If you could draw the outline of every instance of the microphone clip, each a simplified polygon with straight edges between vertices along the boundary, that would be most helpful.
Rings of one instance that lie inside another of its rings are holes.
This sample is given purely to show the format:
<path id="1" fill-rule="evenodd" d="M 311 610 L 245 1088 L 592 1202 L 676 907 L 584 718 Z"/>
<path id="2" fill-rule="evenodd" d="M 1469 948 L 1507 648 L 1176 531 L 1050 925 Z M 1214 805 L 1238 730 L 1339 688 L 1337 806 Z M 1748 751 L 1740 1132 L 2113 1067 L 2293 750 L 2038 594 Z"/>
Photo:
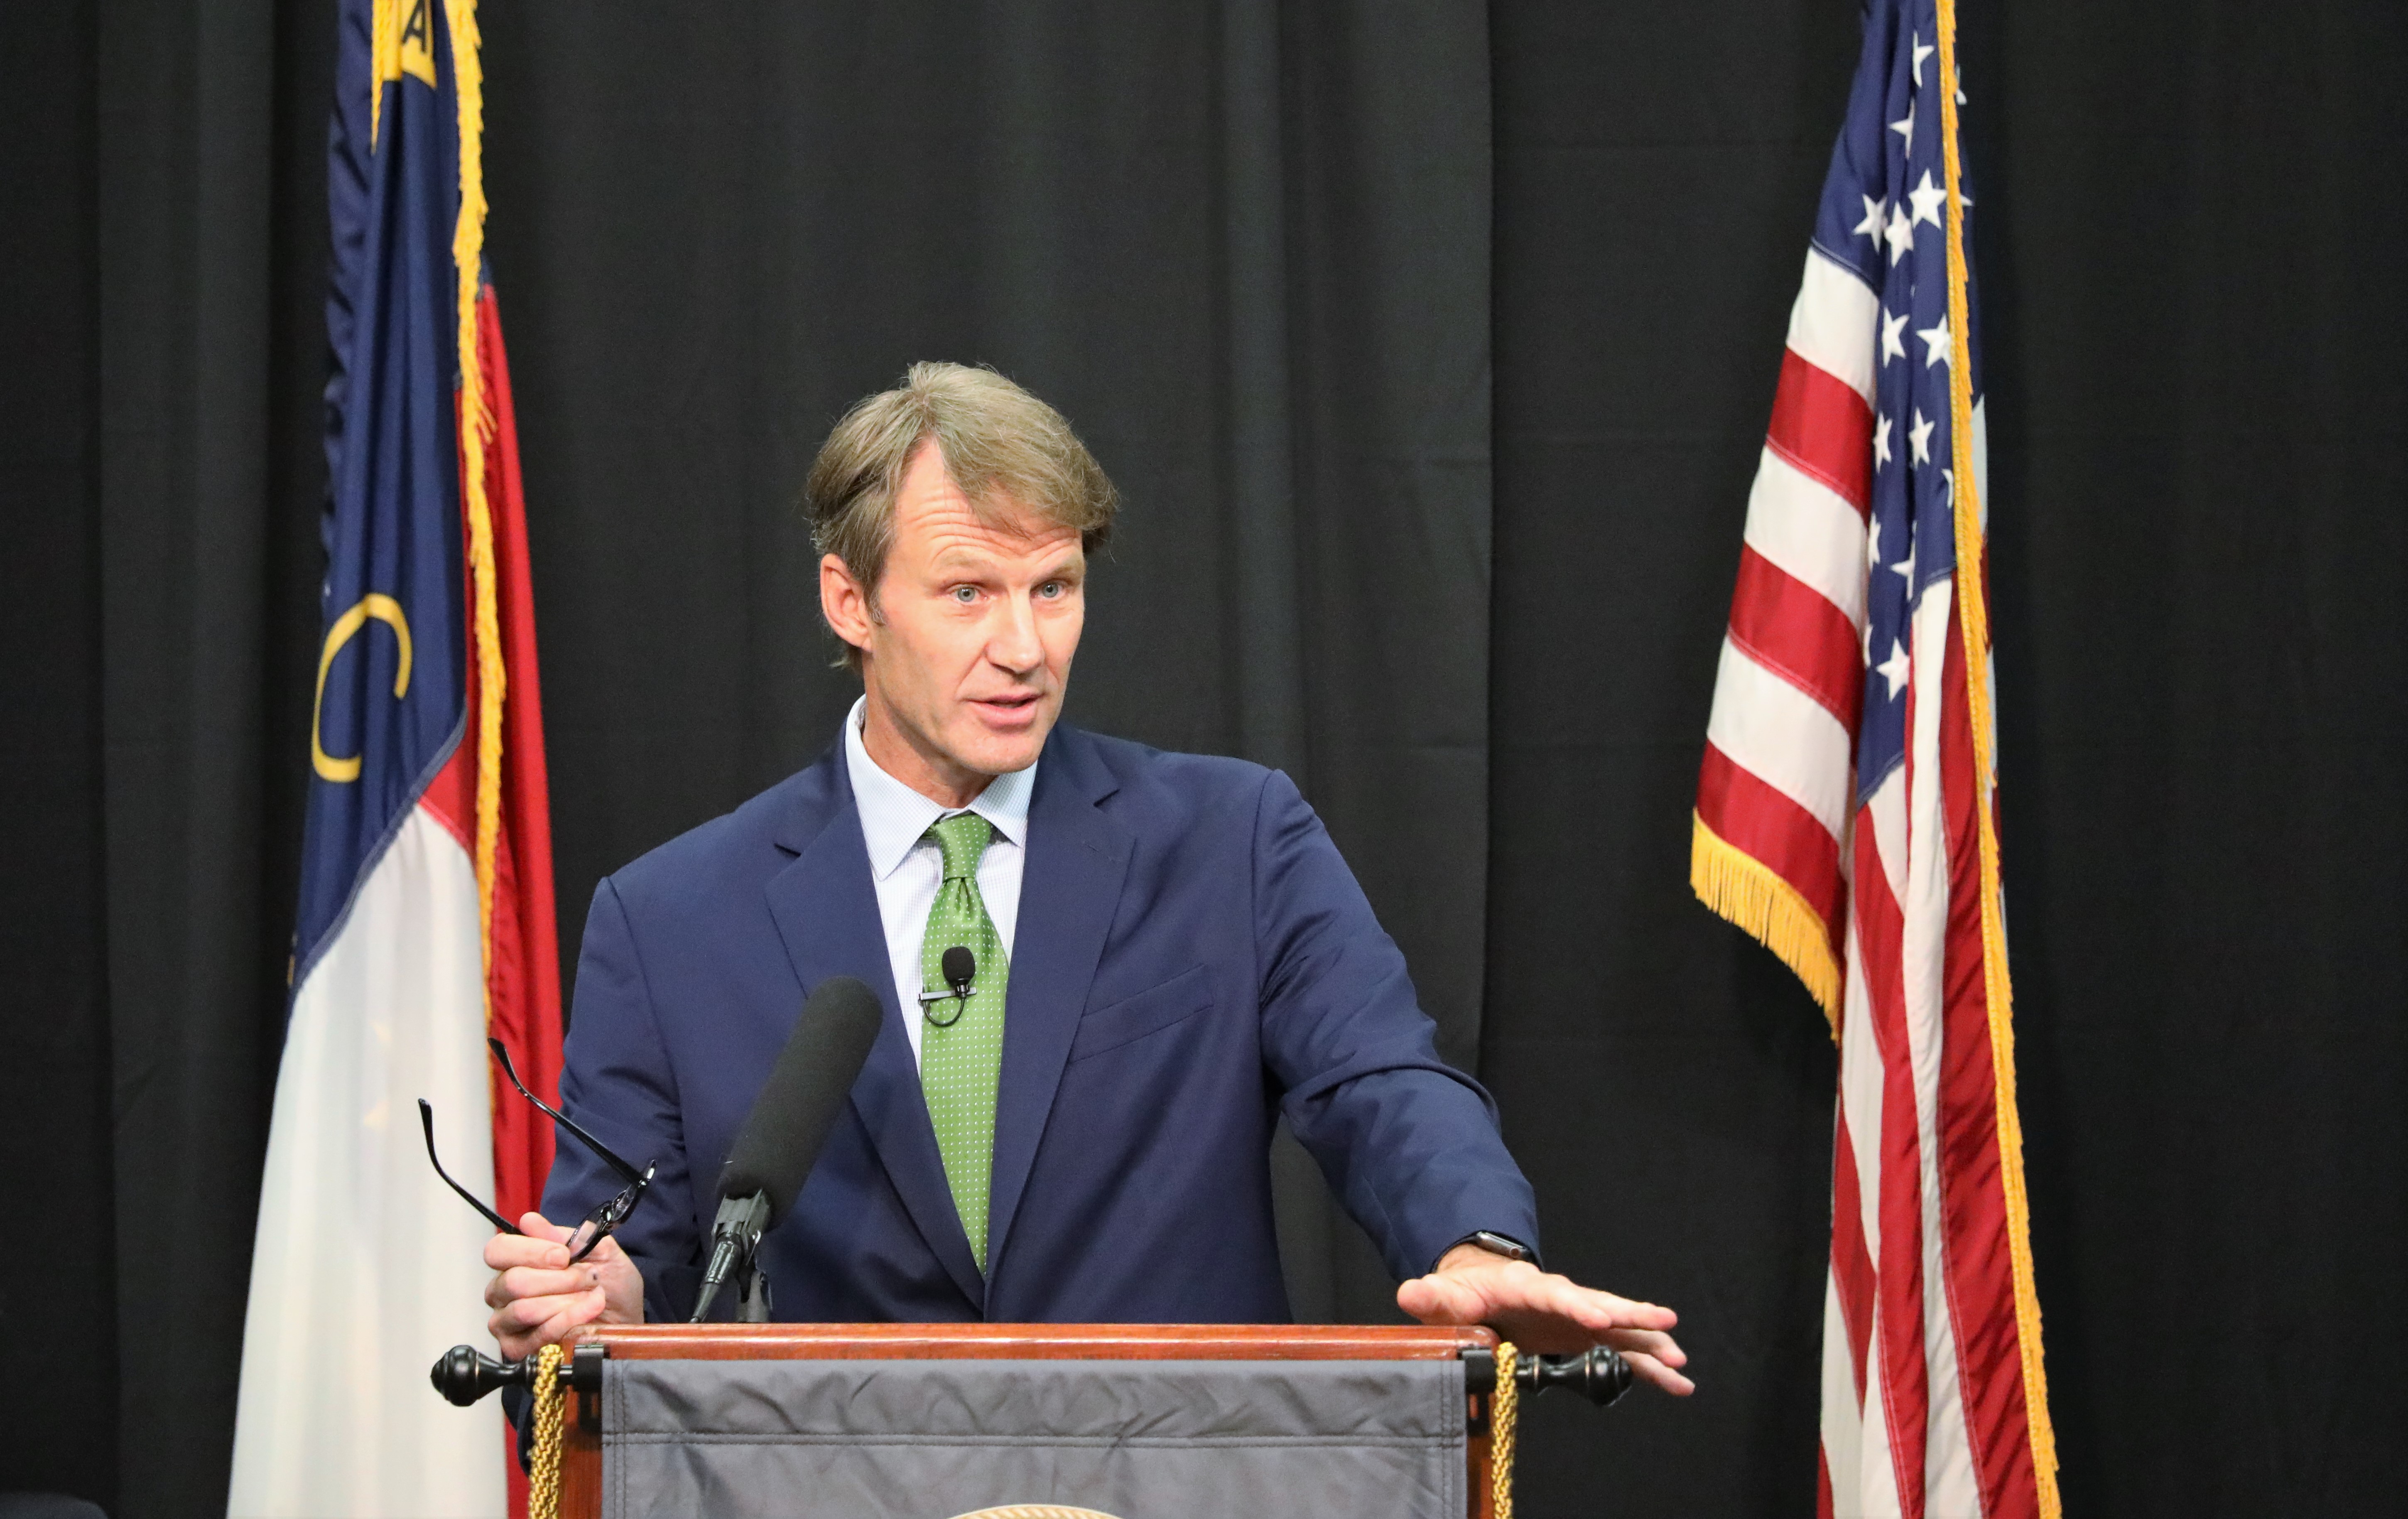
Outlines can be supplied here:
<path id="1" fill-rule="evenodd" d="M 710 1255 L 690 1322 L 704 1323 L 720 1291 L 731 1280 L 737 1283 L 739 1301 L 738 1322 L 768 1323 L 771 1295 L 767 1273 L 758 1268 L 758 1249 L 768 1222 L 769 1209 L 766 1195 L 756 1192 L 722 1200 L 714 1226 Z"/>

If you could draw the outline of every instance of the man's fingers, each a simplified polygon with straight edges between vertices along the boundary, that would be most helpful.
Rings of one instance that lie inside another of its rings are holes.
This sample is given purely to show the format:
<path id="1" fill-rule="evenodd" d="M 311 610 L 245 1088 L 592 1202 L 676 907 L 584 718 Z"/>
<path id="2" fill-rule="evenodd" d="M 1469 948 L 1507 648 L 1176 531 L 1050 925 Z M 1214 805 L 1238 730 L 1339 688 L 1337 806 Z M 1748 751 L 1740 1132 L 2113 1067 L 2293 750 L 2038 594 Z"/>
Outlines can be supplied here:
<path id="1" fill-rule="evenodd" d="M 1668 1330 L 1677 1323 L 1677 1313 L 1657 1305 L 1628 1300 L 1612 1294 L 1581 1286 L 1560 1275 L 1526 1272 L 1500 1276 L 1492 1283 L 1484 1283 L 1488 1310 L 1493 1313 L 1541 1313 L 1565 1319 L 1595 1334 L 1622 1329 Z"/>
<path id="2" fill-rule="evenodd" d="M 489 1319 L 488 1329 L 512 1357 L 524 1353 L 515 1344 L 538 1331 L 582 1294 L 569 1294 L 513 1299 L 495 1310 Z"/>
<path id="3" fill-rule="evenodd" d="M 1580 1287 L 1563 1278 L 1551 1278 L 1550 1284 L 1560 1284 L 1555 1295 L 1557 1310 L 1597 1331 L 1626 1329 L 1663 1331 L 1677 1326 L 1677 1313 L 1658 1305 L 1631 1301 L 1608 1293 Z"/>
<path id="4" fill-rule="evenodd" d="M 1487 1305 L 1484 1297 L 1446 1274 L 1433 1274 L 1406 1282 L 1398 1288 L 1398 1308 L 1424 1324 L 1472 1324 L 1480 1321 Z"/>
<path id="5" fill-rule="evenodd" d="M 605 1296 L 599 1287 L 566 1299 L 562 1308 L 543 1325 L 535 1339 L 536 1347 L 563 1340 L 576 1330 L 598 1318 L 606 1306 Z"/>
<path id="6" fill-rule="evenodd" d="M 599 1270 L 583 1264 L 574 1268 L 559 1269 L 518 1266 L 499 1272 L 488 1282 L 484 1299 L 490 1308 L 499 1309 L 512 1299 L 549 1297 L 583 1292 L 599 1284 Z"/>
<path id="7" fill-rule="evenodd" d="M 520 1358 L 599 1317 L 607 1306 L 606 1296 L 598 1286 L 582 1292 L 516 1299 L 494 1312 L 487 1326 L 509 1358 Z"/>
<path id="8" fill-rule="evenodd" d="M 1605 1343 L 1627 1358 L 1634 1354 L 1645 1354 L 1670 1368 L 1681 1368 L 1686 1364 L 1686 1354 L 1670 1337 L 1658 1331 L 1641 1330 L 1612 1330 L 1604 1335 Z"/>
<path id="9" fill-rule="evenodd" d="M 528 1238 L 564 1244 L 571 1238 L 574 1231 L 568 1227 L 553 1225 L 538 1211 L 530 1211 L 520 1216 L 519 1226 Z"/>
<path id="10" fill-rule="evenodd" d="M 1689 1379 L 1657 1360 L 1655 1356 L 1640 1352 L 1623 1352 L 1624 1358 L 1636 1377 L 1673 1396 L 1687 1397 L 1695 1391 L 1695 1385 Z"/>
<path id="11" fill-rule="evenodd" d="M 566 1268 L 569 1254 L 563 1244 L 547 1237 L 496 1235 L 487 1240 L 483 1252 L 484 1264 L 490 1268 L 499 1271 L 517 1267 Z M 531 1219 L 540 1216 L 530 1214 Z"/>

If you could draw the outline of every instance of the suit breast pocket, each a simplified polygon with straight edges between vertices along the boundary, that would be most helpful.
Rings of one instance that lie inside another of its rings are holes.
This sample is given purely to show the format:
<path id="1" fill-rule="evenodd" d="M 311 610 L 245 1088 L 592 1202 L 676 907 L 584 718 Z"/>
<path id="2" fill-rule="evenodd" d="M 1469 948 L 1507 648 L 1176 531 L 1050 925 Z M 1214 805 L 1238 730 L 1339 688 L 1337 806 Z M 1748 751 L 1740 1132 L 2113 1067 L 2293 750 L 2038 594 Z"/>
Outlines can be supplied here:
<path id="1" fill-rule="evenodd" d="M 1068 1063 L 1076 1063 L 1153 1035 L 1209 1010 L 1214 1004 L 1206 967 L 1199 964 L 1147 990 L 1084 1013 L 1067 1057 Z"/>

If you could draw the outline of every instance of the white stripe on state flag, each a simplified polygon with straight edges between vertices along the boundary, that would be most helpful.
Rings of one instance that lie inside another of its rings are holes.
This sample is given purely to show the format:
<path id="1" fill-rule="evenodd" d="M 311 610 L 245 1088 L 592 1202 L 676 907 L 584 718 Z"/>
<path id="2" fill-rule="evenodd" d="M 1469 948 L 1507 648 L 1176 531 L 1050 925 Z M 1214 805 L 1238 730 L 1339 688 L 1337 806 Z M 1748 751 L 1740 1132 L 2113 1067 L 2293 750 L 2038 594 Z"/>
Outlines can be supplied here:
<path id="1" fill-rule="evenodd" d="M 1881 309 L 1879 296 L 1855 273 L 1810 247 L 1799 294 L 1793 307 L 1786 346 L 1802 359 L 1852 387 L 1870 406 L 1874 400 L 1876 332 Z"/>
<path id="2" fill-rule="evenodd" d="M 1726 637 L 1723 644 L 1707 738 L 1734 764 L 1785 795 L 1823 824 L 1836 840 L 1844 836 L 1849 776 L 1850 736 L 1827 708 L 1779 674 L 1764 668 Z"/>
<path id="3" fill-rule="evenodd" d="M 470 857 L 456 838 L 423 808 L 413 808 L 365 880 L 346 919 L 294 996 L 276 1093 L 251 1283 L 229 1508 L 233 1519 L 498 1519 L 507 1500 L 495 1405 L 455 1410 L 429 1388 L 426 1372 L 442 1352 L 460 1341 L 487 1345 L 481 1250 L 492 1229 L 442 1186 L 426 1163 L 416 1099 L 432 1102 L 445 1167 L 490 1201 L 493 1168 L 478 892 Z"/>
<path id="4" fill-rule="evenodd" d="M 1864 616 L 1867 531 L 1865 520 L 1841 494 L 1804 472 L 1769 446 L 1764 448 L 1751 494 L 1743 535 L 1744 542 L 1769 562 L 1826 597 L 1861 629 Z"/>

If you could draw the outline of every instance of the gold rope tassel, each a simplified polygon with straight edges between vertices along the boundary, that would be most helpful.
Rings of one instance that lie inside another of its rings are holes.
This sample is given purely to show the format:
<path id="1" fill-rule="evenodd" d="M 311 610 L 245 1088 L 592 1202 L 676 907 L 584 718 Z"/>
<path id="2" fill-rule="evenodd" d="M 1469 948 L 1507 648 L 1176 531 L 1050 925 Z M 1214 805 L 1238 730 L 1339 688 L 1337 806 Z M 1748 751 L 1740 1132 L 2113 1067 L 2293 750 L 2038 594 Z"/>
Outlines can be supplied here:
<path id="1" fill-rule="evenodd" d="M 1518 1404 L 1518 1352 L 1512 1342 L 1500 1340 L 1495 1349 L 1496 1380 L 1491 1407 L 1491 1519 L 1512 1519 L 1512 1480 Z"/>
<path id="2" fill-rule="evenodd" d="M 542 1346 L 536 1358 L 533 1421 L 535 1440 L 529 1478 L 528 1519 L 559 1519 L 561 1450 L 563 1438 L 565 1404 L 558 1373 L 563 1358 L 562 1347 L 556 1343 Z"/>

